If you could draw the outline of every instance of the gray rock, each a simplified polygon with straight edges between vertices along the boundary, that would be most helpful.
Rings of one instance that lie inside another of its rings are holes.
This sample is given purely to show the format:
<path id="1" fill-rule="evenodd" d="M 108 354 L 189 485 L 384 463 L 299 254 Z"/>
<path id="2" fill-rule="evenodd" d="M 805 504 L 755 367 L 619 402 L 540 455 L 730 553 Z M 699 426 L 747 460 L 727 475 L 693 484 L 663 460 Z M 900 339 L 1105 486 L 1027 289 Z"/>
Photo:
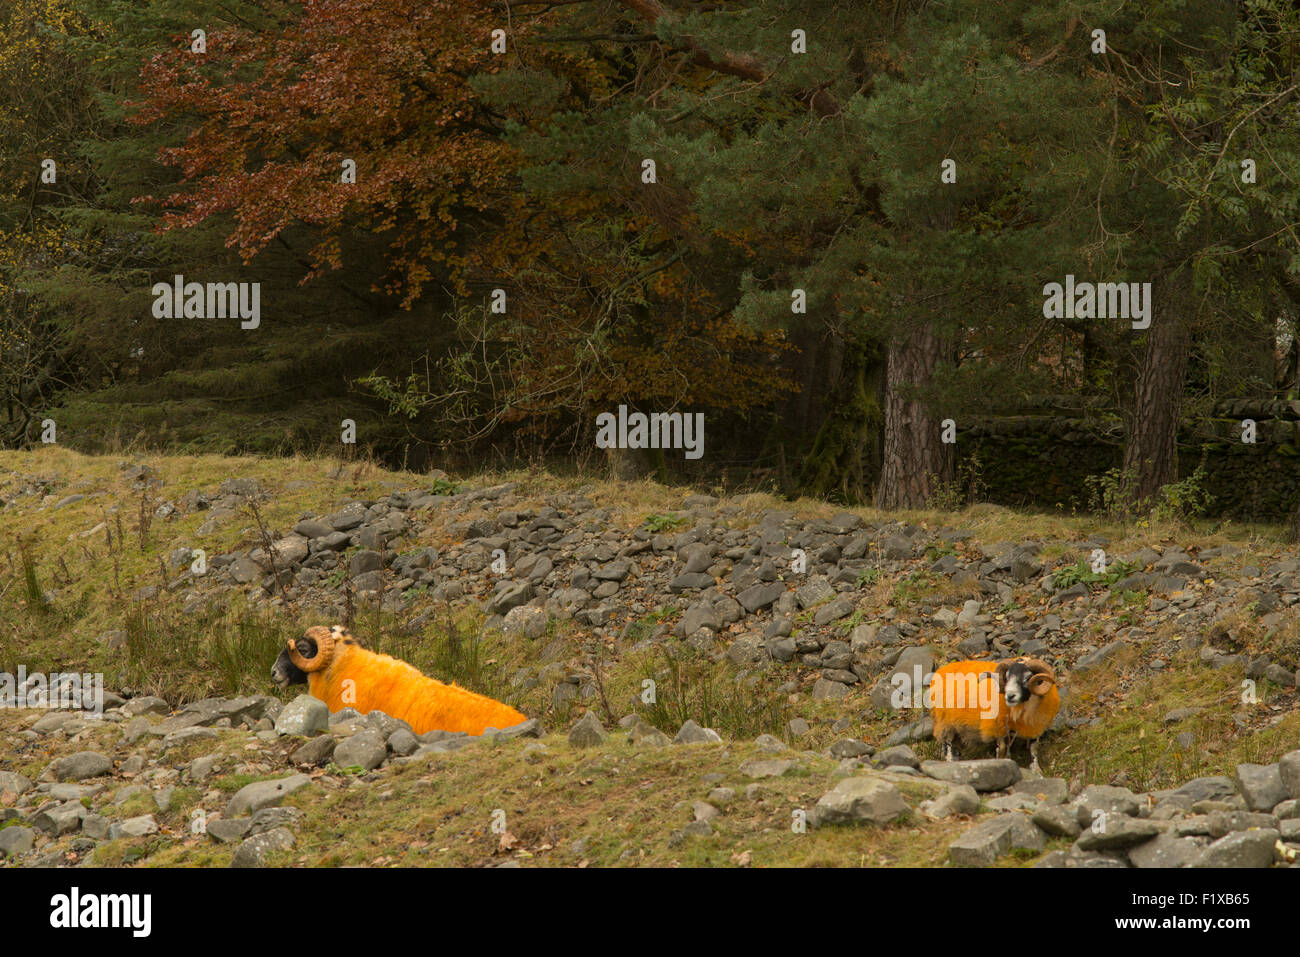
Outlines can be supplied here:
<path id="1" fill-rule="evenodd" d="M 1185 795 L 1191 798 L 1193 802 L 1205 800 L 1219 800 L 1230 797 L 1236 794 L 1236 789 L 1232 780 L 1223 776 L 1193 778 L 1176 789 L 1175 793 Z"/>
<path id="2" fill-rule="evenodd" d="M 1202 849 L 1196 841 L 1189 838 L 1177 837 L 1171 834 L 1159 834 L 1154 838 L 1129 849 L 1128 857 L 1133 866 L 1140 868 L 1160 868 L 1183 867 L 1190 865 L 1200 856 Z"/>
<path id="3" fill-rule="evenodd" d="M 387 737 L 387 746 L 392 753 L 401 756 L 406 756 L 415 752 L 418 748 L 420 743 L 412 731 L 407 728 L 399 728 Z"/>
<path id="4" fill-rule="evenodd" d="M 683 637 L 693 634 L 702 627 L 715 632 L 720 631 L 722 627 L 721 616 L 711 603 L 701 602 L 689 607 L 678 624 L 674 629 L 675 633 Z"/>
<path id="5" fill-rule="evenodd" d="M 150 714 L 167 715 L 171 709 L 163 699 L 153 696 L 143 696 L 127 700 L 123 708 L 129 715 L 136 716 Z"/>
<path id="6" fill-rule="evenodd" d="M 814 623 L 815 627 L 821 627 L 847 617 L 853 613 L 856 606 L 854 600 L 847 598 L 838 598 L 818 608 L 814 614 Z"/>
<path id="7" fill-rule="evenodd" d="M 831 745 L 829 750 L 832 757 L 839 759 L 859 758 L 873 754 L 875 749 L 871 746 L 859 740 L 850 738 L 844 738 L 836 741 Z"/>
<path id="8" fill-rule="evenodd" d="M 1049 834 L 1073 839 L 1079 836 L 1081 829 L 1076 810 L 1057 804 L 1040 806 L 1033 814 L 1032 819 L 1033 823 Z"/>
<path id="9" fill-rule="evenodd" d="M 833 587 L 825 576 L 813 576 L 807 583 L 795 590 L 795 597 L 800 609 L 807 609 L 834 598 L 836 593 Z"/>
<path id="10" fill-rule="evenodd" d="M 70 720 L 75 717 L 70 711 L 53 711 L 36 721 L 30 729 L 38 734 L 47 734 L 60 729 Z"/>
<path id="11" fill-rule="evenodd" d="M 539 738 L 544 736 L 546 732 L 538 719 L 530 718 L 520 723 L 497 731 L 494 736 L 494 741 L 512 740 L 518 738 Z"/>
<path id="12" fill-rule="evenodd" d="M 984 802 L 987 809 L 997 811 L 1023 811 L 1032 813 L 1038 806 L 1038 802 L 1029 795 L 1012 793 L 990 798 Z"/>
<path id="13" fill-rule="evenodd" d="M 875 763 L 884 766 L 904 766 L 919 769 L 920 763 L 910 746 L 904 744 L 886 748 L 875 755 Z"/>
<path id="14" fill-rule="evenodd" d="M 333 763 L 342 768 L 359 766 L 365 770 L 371 770 L 379 766 L 387 757 L 386 739 L 380 731 L 373 728 L 367 728 L 343 740 L 336 746 L 333 757 Z"/>
<path id="15" fill-rule="evenodd" d="M 331 759 L 339 741 L 331 735 L 320 735 L 306 741 L 292 753 L 291 760 L 296 764 L 312 766 L 321 766 Z"/>
<path id="16" fill-rule="evenodd" d="M 233 581 L 239 584 L 249 584 L 260 580 L 263 574 L 261 566 L 248 555 L 240 555 L 227 566 L 227 571 Z"/>
<path id="17" fill-rule="evenodd" d="M 638 746 L 664 747 L 670 745 L 671 741 L 666 734 L 638 717 L 635 723 L 630 726 L 629 742 Z"/>
<path id="18" fill-rule="evenodd" d="M 1021 772 L 1014 760 L 993 758 L 964 761 L 923 761 L 920 767 L 922 773 L 937 780 L 959 785 L 969 785 L 979 792 L 997 791 L 1009 787 L 1021 778 Z"/>
<path id="19" fill-rule="evenodd" d="M 1254 811 L 1269 812 L 1277 804 L 1289 795 L 1283 783 L 1278 764 L 1263 765 L 1244 763 L 1238 765 L 1236 769 L 1235 782 L 1249 809 Z"/>
<path id="20" fill-rule="evenodd" d="M 893 784 L 873 777 L 860 776 L 840 780 L 832 790 L 823 795 L 809 816 L 809 823 L 815 825 L 868 823 L 882 826 L 908 813 L 909 807 Z"/>
<path id="21" fill-rule="evenodd" d="M 236 850 L 230 866 L 238 868 L 259 867 L 263 865 L 268 855 L 274 852 L 292 849 L 295 845 L 295 839 L 289 828 L 279 827 L 251 837 L 243 841 Z"/>
<path id="22" fill-rule="evenodd" d="M 250 818 L 250 825 L 247 835 L 249 837 L 272 830 L 278 827 L 290 827 L 295 826 L 302 820 L 303 812 L 297 808 L 291 807 L 271 807 L 260 810 Z"/>
<path id="23" fill-rule="evenodd" d="M 931 674 L 934 664 L 934 651 L 927 646 L 911 646 L 903 650 L 893 665 L 873 688 L 871 694 L 872 705 L 882 710 L 893 709 L 900 703 L 906 708 L 920 705 L 923 701 L 927 686 L 927 677 Z"/>
<path id="24" fill-rule="evenodd" d="M 32 825 L 38 830 L 50 837 L 55 838 L 77 830 L 86 809 L 78 802 L 70 801 L 63 804 L 51 806 L 40 811 L 31 820 Z"/>
<path id="25" fill-rule="evenodd" d="M 261 494 L 262 490 L 257 480 L 252 478 L 230 478 L 223 481 L 219 488 L 219 495 L 224 496 L 228 495 L 243 498 L 252 498 Z"/>
<path id="26" fill-rule="evenodd" d="M 322 538 L 334 532 L 334 527 L 324 522 L 309 519 L 301 521 L 294 525 L 292 530 L 300 536 L 310 539 Z"/>
<path id="27" fill-rule="evenodd" d="M 0 855 L 12 858 L 21 856 L 27 853 L 32 849 L 36 832 L 32 828 L 18 825 L 0 828 Z"/>
<path id="28" fill-rule="evenodd" d="M 206 781 L 211 774 L 216 764 L 216 757 L 212 755 L 206 755 L 194 758 L 188 768 L 189 778 L 192 783 L 200 784 Z"/>
<path id="29" fill-rule="evenodd" d="M 857 654 L 865 651 L 877 644 L 877 640 L 880 629 L 877 624 L 862 624 L 855 627 L 851 633 L 849 642 L 852 653 Z"/>
<path id="30" fill-rule="evenodd" d="M 692 804 L 692 813 L 695 821 L 708 821 L 718 817 L 720 813 L 718 809 L 708 802 L 696 800 Z"/>
<path id="31" fill-rule="evenodd" d="M 513 608 L 527 603 L 534 595 L 533 585 L 527 581 L 514 581 L 498 592 L 486 603 L 484 610 L 487 615 L 504 615 Z"/>
<path id="32" fill-rule="evenodd" d="M 275 731 L 282 735 L 300 735 L 307 736 L 329 729 L 329 710 L 324 701 L 307 694 L 300 694 L 282 709 L 275 723 Z"/>
<path id="33" fill-rule="evenodd" d="M 787 637 L 773 637 L 764 642 L 763 647 L 773 659 L 783 662 L 789 662 L 793 660 L 796 652 L 796 644 L 793 638 Z"/>
<path id="34" fill-rule="evenodd" d="M 763 641 L 760 635 L 748 634 L 737 637 L 727 649 L 727 658 L 737 667 L 744 667 L 762 658 L 763 652 Z"/>
<path id="35" fill-rule="evenodd" d="M 401 728 L 413 733 L 413 730 L 407 722 L 379 710 L 372 710 L 365 715 L 365 724 L 371 729 L 378 731 L 385 740 Z"/>
<path id="36" fill-rule="evenodd" d="M 546 635 L 549 622 L 549 616 L 544 608 L 530 605 L 521 605 L 511 609 L 505 614 L 501 630 L 506 634 L 518 634 L 533 641 Z"/>
<path id="37" fill-rule="evenodd" d="M 239 790 L 228 803 L 223 815 L 228 819 L 250 814 L 263 808 L 277 805 L 286 797 L 298 789 L 311 783 L 311 779 L 306 774 L 295 774 L 284 778 L 250 783 Z"/>
<path id="38" fill-rule="evenodd" d="M 252 817 L 245 817 L 230 819 L 222 817 L 209 820 L 206 825 L 206 834 L 220 843 L 234 843 L 242 840 L 247 835 L 252 823 Z"/>
<path id="39" fill-rule="evenodd" d="M 721 743 L 722 739 L 718 732 L 710 728 L 704 728 L 691 719 L 687 719 L 683 724 L 674 739 L 673 743 L 680 744 L 715 743 Z"/>
<path id="40" fill-rule="evenodd" d="M 1138 813 L 1139 801 L 1136 795 L 1127 788 L 1105 785 L 1090 785 L 1079 794 L 1074 803 L 1081 825 L 1088 826 L 1099 812 L 1114 815 L 1132 816 Z"/>
<path id="41" fill-rule="evenodd" d="M 936 623 L 944 628 L 951 628 L 955 626 L 958 616 L 956 612 L 945 608 L 935 612 L 932 616 Z"/>
<path id="42" fill-rule="evenodd" d="M 1296 799 L 1288 799 L 1275 806 L 1271 814 L 1280 820 L 1295 819 L 1300 818 L 1300 800 Z"/>
<path id="43" fill-rule="evenodd" d="M 31 780 L 15 772 L 5 771 L 0 771 L 0 793 L 8 792 L 20 797 L 32 787 Z"/>
<path id="44" fill-rule="evenodd" d="M 968 785 L 960 785 L 950 788 L 937 798 L 922 803 L 917 809 L 928 818 L 938 820 L 957 815 L 973 816 L 979 811 L 980 800 L 976 791 Z"/>
<path id="45" fill-rule="evenodd" d="M 1117 850 L 1147 841 L 1160 832 L 1157 823 L 1147 819 L 1132 818 L 1121 814 L 1109 813 L 1104 818 L 1096 819 L 1093 825 L 1082 831 L 1075 845 L 1081 850 L 1097 851 Z"/>
<path id="46" fill-rule="evenodd" d="M 686 572 L 673 578 L 668 585 L 668 590 L 674 594 L 680 594 L 689 590 L 696 590 L 708 588 L 715 584 L 713 577 L 703 572 Z"/>
<path id="47" fill-rule="evenodd" d="M 1012 787 L 1014 792 L 1020 794 L 1027 794 L 1046 804 L 1064 804 L 1068 797 L 1068 782 L 1061 778 L 1023 778 Z"/>
<path id="48" fill-rule="evenodd" d="M 112 760 L 102 753 L 83 750 L 55 760 L 49 767 L 56 779 L 62 781 L 71 780 L 75 781 L 109 774 L 112 769 Z"/>
<path id="49" fill-rule="evenodd" d="M 848 685 L 822 677 L 819 677 L 814 684 L 811 695 L 814 700 L 833 700 L 845 697 L 851 692 Z"/>
<path id="50" fill-rule="evenodd" d="M 1300 799 L 1300 750 L 1295 750 L 1286 754 L 1279 760 L 1278 765 L 1280 778 L 1289 798 Z"/>
<path id="51" fill-rule="evenodd" d="M 350 574 L 354 578 L 367 573 L 381 571 L 383 567 L 383 557 L 378 551 L 363 549 L 354 553 L 351 557 L 349 565 Z"/>
<path id="52" fill-rule="evenodd" d="M 1255 828 L 1276 828 L 1278 823 L 1271 814 L 1245 811 L 1220 811 L 1212 811 L 1206 818 L 1206 832 L 1211 837 L 1216 839 L 1235 831 L 1240 831 Z"/>
<path id="53" fill-rule="evenodd" d="M 115 839 L 122 837 L 141 837 L 156 833 L 159 829 L 158 824 L 152 814 L 148 814 L 126 819 L 115 823 L 110 827 L 109 834 L 110 838 Z"/>
<path id="54" fill-rule="evenodd" d="M 1271 866 L 1274 859 L 1274 846 L 1281 834 L 1275 828 L 1234 832 L 1214 842 L 1203 850 L 1191 866 L 1197 868 L 1262 868 Z"/>
<path id="55" fill-rule="evenodd" d="M 747 614 L 753 614 L 769 606 L 784 594 L 786 590 L 785 584 L 780 581 L 765 583 L 758 583 L 738 593 L 735 597 Z"/>
<path id="56" fill-rule="evenodd" d="M 568 737 L 569 744 L 574 747 L 582 748 L 596 746 L 604 742 L 607 737 L 606 731 L 594 711 L 587 711 L 571 728 Z"/>
<path id="57" fill-rule="evenodd" d="M 964 602 L 962 611 L 958 614 L 957 621 L 958 626 L 967 627 L 973 625 L 981 610 L 981 603 L 973 598 Z"/>
<path id="58" fill-rule="evenodd" d="M 949 858 L 954 865 L 984 867 L 994 864 L 997 858 L 1015 849 L 1042 850 L 1045 846 L 1045 839 L 1042 831 L 1032 824 L 1025 814 L 1011 812 L 993 817 L 978 824 L 959 837 L 949 848 Z"/>
<path id="59" fill-rule="evenodd" d="M 178 730 L 165 735 L 159 748 L 159 754 L 164 753 L 173 748 L 185 745 L 197 740 L 214 739 L 218 737 L 217 731 L 211 728 L 201 727 L 190 727 Z"/>
<path id="60" fill-rule="evenodd" d="M 758 779 L 770 777 L 779 777 L 795 766 L 796 762 L 789 759 L 771 759 L 769 760 L 750 760 L 742 763 L 738 769 L 740 773 L 748 777 Z"/>

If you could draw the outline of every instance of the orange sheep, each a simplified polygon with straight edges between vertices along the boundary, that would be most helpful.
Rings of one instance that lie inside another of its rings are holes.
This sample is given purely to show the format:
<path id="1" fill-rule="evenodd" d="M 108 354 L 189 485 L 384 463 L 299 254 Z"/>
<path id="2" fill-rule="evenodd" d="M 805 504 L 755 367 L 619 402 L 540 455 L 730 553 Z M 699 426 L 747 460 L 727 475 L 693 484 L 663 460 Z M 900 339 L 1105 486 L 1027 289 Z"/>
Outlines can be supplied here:
<path id="1" fill-rule="evenodd" d="M 1000 661 L 962 661 L 949 664 L 935 672 L 931 679 L 930 694 L 934 737 L 942 744 L 945 761 L 954 759 L 954 742 L 960 740 L 962 744 L 995 743 L 998 757 L 1006 756 L 1015 737 L 1025 738 L 1030 741 L 1031 767 L 1038 771 L 1037 740 L 1051 725 L 1061 705 L 1053 669 L 1041 660 L 1022 657 Z"/>
<path id="2" fill-rule="evenodd" d="M 491 698 L 428 677 L 404 661 L 364 649 L 344 627 L 336 625 L 331 628 L 313 626 L 302 637 L 290 640 L 272 670 L 272 676 L 281 687 L 305 682 L 313 696 L 325 702 L 331 712 L 349 706 L 364 714 L 376 709 L 408 723 L 417 735 L 436 730 L 481 735 L 487 727 L 507 728 L 527 720 L 522 713 Z"/>

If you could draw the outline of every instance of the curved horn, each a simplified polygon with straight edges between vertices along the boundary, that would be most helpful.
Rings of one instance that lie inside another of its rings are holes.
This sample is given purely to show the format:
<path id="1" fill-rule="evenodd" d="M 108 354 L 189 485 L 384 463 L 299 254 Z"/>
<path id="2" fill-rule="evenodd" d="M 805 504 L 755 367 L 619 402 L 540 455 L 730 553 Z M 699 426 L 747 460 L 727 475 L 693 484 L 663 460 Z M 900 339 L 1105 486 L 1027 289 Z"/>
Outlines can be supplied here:
<path id="1" fill-rule="evenodd" d="M 1040 659 L 1026 657 L 1022 660 L 1033 672 L 1047 675 L 1054 683 L 1056 679 L 1054 668 L 1046 662 Z"/>
<path id="2" fill-rule="evenodd" d="M 1040 673 L 1035 674 L 1028 680 L 1027 684 L 1031 692 L 1037 695 L 1044 695 L 1055 683 L 1053 674 L 1047 673 Z"/>
<path id="3" fill-rule="evenodd" d="M 290 639 L 287 643 L 287 651 L 290 659 L 295 666 L 308 673 L 321 670 L 327 667 L 333 656 L 335 638 L 330 630 L 322 626 L 312 626 L 300 639 Z M 298 650 L 297 643 L 304 639 L 312 641 L 316 644 L 316 653 L 314 657 L 306 658 Z"/>

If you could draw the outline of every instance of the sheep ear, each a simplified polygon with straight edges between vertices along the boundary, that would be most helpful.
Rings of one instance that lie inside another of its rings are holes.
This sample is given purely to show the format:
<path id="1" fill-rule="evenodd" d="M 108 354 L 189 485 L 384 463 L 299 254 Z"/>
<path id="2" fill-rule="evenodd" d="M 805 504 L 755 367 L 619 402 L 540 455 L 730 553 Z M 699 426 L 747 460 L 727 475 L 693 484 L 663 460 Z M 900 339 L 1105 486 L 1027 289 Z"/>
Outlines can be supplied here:
<path id="1" fill-rule="evenodd" d="M 1029 679 L 1028 686 L 1031 692 L 1038 695 L 1046 694 L 1055 683 L 1052 675 L 1045 673 L 1038 673 Z"/>

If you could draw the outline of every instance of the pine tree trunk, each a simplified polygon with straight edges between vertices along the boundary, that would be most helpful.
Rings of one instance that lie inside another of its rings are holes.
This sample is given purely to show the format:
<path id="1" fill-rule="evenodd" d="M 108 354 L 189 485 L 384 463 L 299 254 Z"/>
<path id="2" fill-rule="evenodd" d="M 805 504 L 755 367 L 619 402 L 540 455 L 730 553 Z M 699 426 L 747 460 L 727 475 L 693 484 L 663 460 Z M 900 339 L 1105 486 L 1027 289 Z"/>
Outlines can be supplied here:
<path id="1" fill-rule="evenodd" d="M 884 413 L 884 445 L 881 478 L 876 494 L 877 507 L 888 509 L 925 507 L 938 483 L 951 480 L 954 468 L 954 446 L 942 443 L 940 424 L 943 418 L 920 401 L 903 394 L 906 387 L 927 385 L 940 362 L 949 357 L 950 347 L 938 336 L 925 327 L 918 327 L 890 345 L 887 353 Z"/>
<path id="2" fill-rule="evenodd" d="M 1148 332 L 1146 350 L 1137 376 L 1123 463 L 1124 474 L 1131 475 L 1129 491 L 1135 501 L 1153 501 L 1161 487 L 1177 480 L 1177 437 L 1190 344 L 1189 330 L 1186 322 L 1170 309 L 1165 315 L 1155 314 Z"/>
<path id="3" fill-rule="evenodd" d="M 802 494 L 837 499 L 852 504 L 869 499 L 871 488 L 878 479 L 880 468 L 880 439 L 882 427 L 880 396 L 884 367 L 883 350 L 877 342 L 852 342 L 847 344 L 839 377 L 829 391 L 830 402 L 812 445 L 799 467 L 798 488 Z"/>

